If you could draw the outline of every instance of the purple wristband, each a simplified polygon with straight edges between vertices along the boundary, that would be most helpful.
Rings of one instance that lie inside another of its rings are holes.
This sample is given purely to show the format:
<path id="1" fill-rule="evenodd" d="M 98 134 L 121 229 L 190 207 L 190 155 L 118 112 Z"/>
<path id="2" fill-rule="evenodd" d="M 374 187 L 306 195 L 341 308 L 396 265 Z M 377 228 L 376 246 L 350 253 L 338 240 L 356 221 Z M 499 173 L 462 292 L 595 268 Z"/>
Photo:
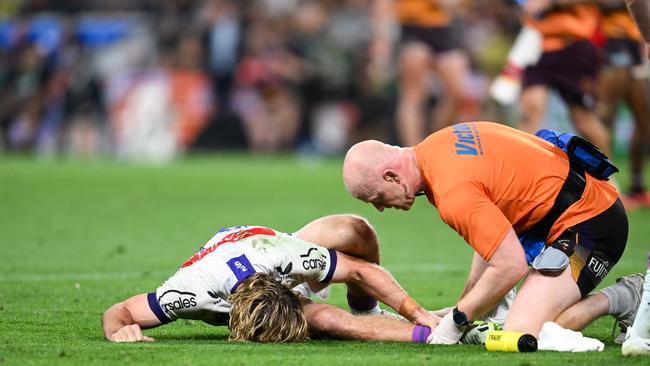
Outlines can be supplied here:
<path id="1" fill-rule="evenodd" d="M 413 330 L 412 335 L 412 342 L 415 343 L 426 343 L 428 338 L 431 333 L 431 329 L 429 327 L 420 325 L 416 325 Z"/>

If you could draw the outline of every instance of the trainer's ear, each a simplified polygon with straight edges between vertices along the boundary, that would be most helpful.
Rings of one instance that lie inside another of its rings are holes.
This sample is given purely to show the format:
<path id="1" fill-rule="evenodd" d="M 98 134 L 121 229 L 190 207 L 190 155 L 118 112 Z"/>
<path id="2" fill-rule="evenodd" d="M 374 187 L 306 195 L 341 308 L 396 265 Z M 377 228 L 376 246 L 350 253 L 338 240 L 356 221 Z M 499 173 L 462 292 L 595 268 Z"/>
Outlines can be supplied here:
<path id="1" fill-rule="evenodd" d="M 384 170 L 384 171 L 382 176 L 385 181 L 390 182 L 400 183 L 401 180 L 399 176 L 395 171 L 388 169 Z"/>

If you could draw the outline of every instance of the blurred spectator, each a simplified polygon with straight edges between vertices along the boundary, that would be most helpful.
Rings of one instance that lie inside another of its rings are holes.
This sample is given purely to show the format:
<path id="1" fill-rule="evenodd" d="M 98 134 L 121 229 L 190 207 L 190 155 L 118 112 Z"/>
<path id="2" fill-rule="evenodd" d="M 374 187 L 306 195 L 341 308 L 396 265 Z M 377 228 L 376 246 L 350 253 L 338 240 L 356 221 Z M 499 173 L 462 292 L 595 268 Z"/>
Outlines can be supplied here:
<path id="1" fill-rule="evenodd" d="M 560 95 L 568 108 L 571 119 L 578 132 L 608 154 L 610 150 L 610 138 L 609 133 L 594 113 L 596 80 L 601 63 L 598 49 L 590 40 L 598 28 L 599 10 L 594 4 L 584 3 L 557 3 L 547 0 L 527 0 L 523 5 L 525 23 L 542 34 L 542 53 L 538 62 L 524 70 L 522 92 L 520 101 L 522 117 L 519 127 L 526 132 L 535 133 L 540 127 L 544 116 L 549 88 L 555 89 Z"/>
<path id="2" fill-rule="evenodd" d="M 208 35 L 208 61 L 215 94 L 219 105 L 218 116 L 225 116 L 229 114 L 230 102 L 230 96 L 232 88 L 234 72 L 238 63 L 243 31 L 239 11 L 233 0 L 213 0 L 207 2 L 202 13 L 203 20 L 206 24 Z"/>
<path id="3" fill-rule="evenodd" d="M 292 148 L 299 123 L 299 104 L 290 80 L 298 73 L 298 65 L 291 58 L 286 49 L 285 41 L 286 23 L 260 15 L 251 19 L 245 34 L 245 45 L 243 57 L 235 73 L 233 108 L 243 122 L 250 149 L 255 152 L 270 152 Z"/>
<path id="4" fill-rule="evenodd" d="M 397 118 L 400 140 L 404 146 L 411 146 L 421 141 L 428 133 L 453 124 L 457 119 L 465 99 L 466 86 L 469 70 L 468 58 L 462 44 L 462 26 L 455 18 L 460 2 L 447 0 L 394 0 L 393 10 L 401 28 L 399 51 L 399 97 Z M 431 76 L 434 72 L 441 89 L 437 95 L 436 104 L 429 116 L 427 105 L 431 88 Z"/>
<path id="5" fill-rule="evenodd" d="M 436 128 L 459 119 L 489 118 L 498 112 L 485 107 L 487 83 L 497 73 L 519 25 L 506 1 L 448 0 L 0 0 L 0 149 L 44 155 L 69 154 L 79 156 L 110 154 L 130 159 L 166 161 L 192 148 L 248 148 L 257 153 L 294 150 L 336 155 L 358 140 L 372 138 L 397 144 L 398 129 L 407 145 L 407 135 L 424 135 L 424 111 L 435 105 Z M 429 78 L 432 62 L 438 65 L 438 83 Z M 396 114 L 402 122 L 411 119 L 409 127 L 394 124 Z M 399 104 L 397 84 L 402 84 Z"/>
<path id="6" fill-rule="evenodd" d="M 650 207 L 650 194 L 646 192 L 646 186 L 644 180 L 644 166 L 645 154 L 644 147 L 648 146 L 650 127 L 650 92 L 648 81 L 650 74 L 650 68 L 645 59 L 643 51 L 643 40 L 639 31 L 627 10 L 623 0 L 615 1 L 609 0 L 599 2 L 602 13 L 601 26 L 603 34 L 606 38 L 603 47 L 605 55 L 605 66 L 599 76 L 597 114 L 612 133 L 616 116 L 621 100 L 626 103 L 633 115 L 634 129 L 631 139 L 629 152 L 631 177 L 628 191 L 621 198 L 626 208 L 630 209 L 640 206 Z"/>
<path id="7" fill-rule="evenodd" d="M 191 34 L 181 35 L 170 50 L 165 50 L 158 65 L 135 75 L 129 86 L 115 102 L 112 109 L 112 120 L 118 153 L 126 157 L 157 161 L 165 161 L 175 156 L 177 152 L 186 150 L 190 146 L 207 123 L 214 108 L 211 85 L 208 77 L 199 67 L 202 56 L 202 50 L 199 38 Z"/>

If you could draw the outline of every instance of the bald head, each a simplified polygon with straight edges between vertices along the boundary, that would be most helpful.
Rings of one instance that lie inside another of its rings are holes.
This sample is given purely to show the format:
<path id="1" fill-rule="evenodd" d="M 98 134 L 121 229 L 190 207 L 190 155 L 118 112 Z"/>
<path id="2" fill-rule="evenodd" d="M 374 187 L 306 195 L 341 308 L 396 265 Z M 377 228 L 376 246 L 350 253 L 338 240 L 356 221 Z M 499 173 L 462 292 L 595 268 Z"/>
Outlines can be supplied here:
<path id="1" fill-rule="evenodd" d="M 355 197 L 374 206 L 381 212 L 386 208 L 396 208 L 404 210 L 410 209 L 418 192 L 424 189 L 424 184 L 413 149 L 388 145 L 378 141 L 368 140 L 352 146 L 346 155 L 343 167 L 343 179 L 347 190 Z"/>
<path id="2" fill-rule="evenodd" d="M 356 197 L 361 198 L 366 197 L 376 190 L 377 185 L 381 183 L 383 171 L 388 167 L 393 167 L 398 159 L 400 147 L 393 146 L 374 140 L 368 140 L 356 144 L 350 148 L 345 157 L 343 168 L 343 178 L 345 186 L 349 193 Z"/>

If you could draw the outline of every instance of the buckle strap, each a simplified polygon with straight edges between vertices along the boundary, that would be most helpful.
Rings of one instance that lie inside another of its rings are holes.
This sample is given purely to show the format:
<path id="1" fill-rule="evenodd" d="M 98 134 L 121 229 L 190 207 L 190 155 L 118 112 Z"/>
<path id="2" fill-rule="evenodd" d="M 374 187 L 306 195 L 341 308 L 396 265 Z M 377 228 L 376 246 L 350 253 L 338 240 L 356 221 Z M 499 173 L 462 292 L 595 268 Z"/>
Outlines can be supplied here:
<path id="1" fill-rule="evenodd" d="M 557 220 L 571 205 L 580 200 L 586 186 L 585 172 L 575 160 L 571 158 L 569 160 L 570 165 L 568 175 L 556 198 L 553 206 L 545 216 L 528 230 L 531 234 L 544 240 L 546 240 L 553 225 Z"/>

